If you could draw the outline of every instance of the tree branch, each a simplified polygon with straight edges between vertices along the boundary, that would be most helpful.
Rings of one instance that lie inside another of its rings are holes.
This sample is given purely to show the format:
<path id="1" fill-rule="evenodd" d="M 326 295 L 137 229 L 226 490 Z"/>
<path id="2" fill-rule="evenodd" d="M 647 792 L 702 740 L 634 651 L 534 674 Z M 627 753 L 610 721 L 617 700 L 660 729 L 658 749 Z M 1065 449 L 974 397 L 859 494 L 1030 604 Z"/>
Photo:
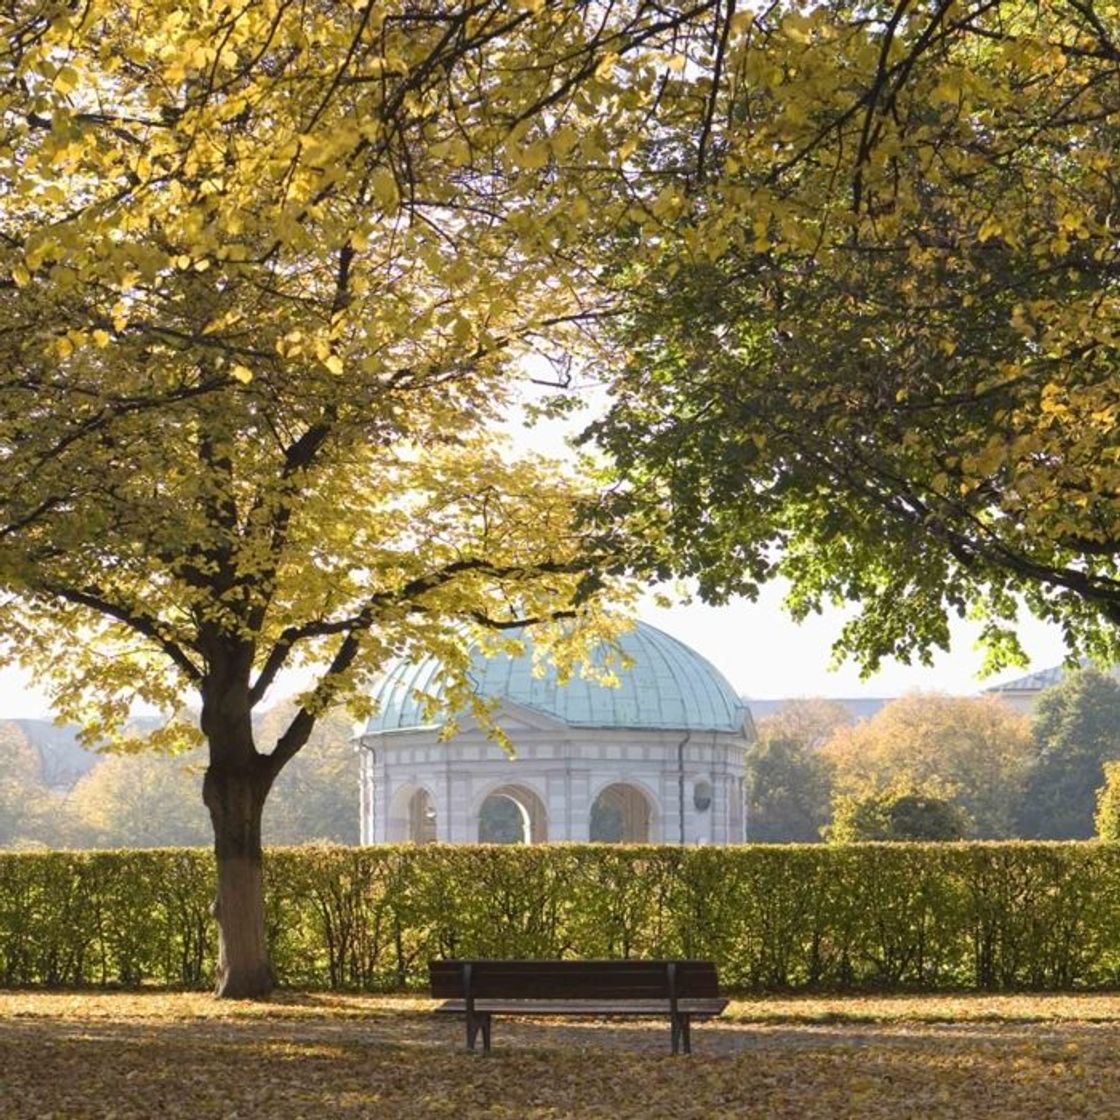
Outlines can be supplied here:
<path id="1" fill-rule="evenodd" d="M 378 611 L 391 607 L 407 606 L 410 611 L 421 612 L 426 609 L 418 599 L 468 572 L 503 579 L 519 576 L 555 574 L 572 574 L 586 569 L 589 562 L 551 563 L 528 566 L 496 566 L 482 559 L 456 561 L 436 571 L 412 580 L 395 590 L 372 595 L 356 614 L 337 620 L 319 620 L 285 628 L 270 651 L 250 692 L 250 702 L 254 705 L 261 700 L 286 662 L 294 646 L 305 639 L 366 631 L 375 620 Z M 481 624 L 498 629 L 507 629 L 542 621 L 538 618 L 503 621 L 495 620 L 481 612 L 471 612 L 470 617 Z M 557 618 L 571 617 L 573 612 L 563 611 L 549 617 Z"/>
<path id="2" fill-rule="evenodd" d="M 121 622 L 144 637 L 156 643 L 180 670 L 193 682 L 201 682 L 203 674 L 181 647 L 161 632 L 157 620 L 148 615 L 114 603 L 97 587 L 73 588 L 51 583 L 45 583 L 38 586 L 43 593 L 56 596 L 74 604 L 83 606 Z"/>

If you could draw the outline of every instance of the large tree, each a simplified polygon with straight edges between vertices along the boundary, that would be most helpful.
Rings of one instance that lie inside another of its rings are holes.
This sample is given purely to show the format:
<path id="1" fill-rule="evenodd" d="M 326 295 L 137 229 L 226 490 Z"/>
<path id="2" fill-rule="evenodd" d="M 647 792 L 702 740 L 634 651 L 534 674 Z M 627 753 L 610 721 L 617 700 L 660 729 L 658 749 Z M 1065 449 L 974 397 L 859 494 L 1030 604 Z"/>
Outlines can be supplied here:
<path id="1" fill-rule="evenodd" d="M 270 788 L 330 705 L 354 700 L 385 660 L 424 648 L 442 656 L 453 703 L 469 701 L 462 624 L 495 628 L 578 613 L 593 631 L 607 548 L 596 529 L 572 511 L 594 495 L 565 469 L 535 460 L 514 462 L 482 434 L 512 398 L 520 356 L 578 349 L 581 330 L 601 313 L 593 248 L 633 201 L 625 167 L 664 89 L 691 80 L 675 56 L 695 33 L 710 41 L 710 4 L 453 3 L 428 0 L 306 5 L 274 0 L 245 5 L 16 0 L 0 17 L 0 628 L 15 653 L 52 684 L 57 711 L 99 737 L 122 725 L 135 699 L 173 710 L 193 690 L 209 755 L 202 792 L 215 831 L 220 995 L 258 996 L 272 987 L 262 908 L 261 813 Z M 282 670 L 296 662 L 318 671 L 286 726 L 269 742 L 257 742 L 251 717 Z M 179 745 L 191 729 L 174 720 L 153 742 Z"/>
<path id="2" fill-rule="evenodd" d="M 979 615 L 996 661 L 1017 656 L 1013 622 L 1020 603 L 1063 626 L 1071 642 L 1104 658 L 1120 656 L 1120 370 L 1117 365 L 1120 173 L 1114 138 L 1120 118 L 1120 22 L 1115 4 L 1086 0 L 936 0 L 932 4 L 894 0 L 858 6 L 832 2 L 772 5 L 727 45 L 712 114 L 675 143 L 651 142 L 644 155 L 678 186 L 642 231 L 658 228 L 659 258 L 620 242 L 618 281 L 634 297 L 620 333 L 632 357 L 612 372 L 616 396 L 609 419 L 595 428 L 631 483 L 618 499 L 666 570 L 696 576 L 708 599 L 746 592 L 779 572 L 792 581 L 791 607 L 802 615 L 834 599 L 861 604 L 839 644 L 872 671 L 883 656 L 922 657 L 947 642 L 952 615 Z"/>
<path id="3" fill-rule="evenodd" d="M 1015 836 L 1021 799 L 1037 754 L 1028 719 L 998 700 L 989 697 L 971 698 L 914 692 L 885 706 L 868 721 L 837 731 L 820 753 L 832 767 L 836 794 L 855 799 L 897 791 L 934 794 L 950 800 L 963 814 L 975 837 L 999 839 Z"/>

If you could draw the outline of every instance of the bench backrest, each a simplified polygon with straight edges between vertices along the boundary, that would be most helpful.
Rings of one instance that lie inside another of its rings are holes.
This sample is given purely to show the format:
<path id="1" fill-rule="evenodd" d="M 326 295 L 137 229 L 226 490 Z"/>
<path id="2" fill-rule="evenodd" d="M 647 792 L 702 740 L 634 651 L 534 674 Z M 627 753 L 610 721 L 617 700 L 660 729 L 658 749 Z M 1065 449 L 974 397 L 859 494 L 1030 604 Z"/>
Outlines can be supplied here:
<path id="1" fill-rule="evenodd" d="M 436 998 L 484 999 L 488 998 L 527 999 L 679 999 L 719 997 L 716 967 L 713 962 L 688 960 L 668 961 L 634 960 L 582 961 L 466 960 L 436 960 L 429 963 L 432 996 Z"/>

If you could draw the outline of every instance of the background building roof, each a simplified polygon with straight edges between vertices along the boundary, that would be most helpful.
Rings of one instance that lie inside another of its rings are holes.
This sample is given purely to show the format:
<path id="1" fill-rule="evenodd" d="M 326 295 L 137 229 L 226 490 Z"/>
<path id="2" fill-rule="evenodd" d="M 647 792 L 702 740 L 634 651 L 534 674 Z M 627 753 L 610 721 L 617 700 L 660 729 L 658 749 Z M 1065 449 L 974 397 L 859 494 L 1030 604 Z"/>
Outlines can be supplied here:
<path id="1" fill-rule="evenodd" d="M 985 691 L 989 693 L 1032 693 L 1041 691 L 1060 683 L 1070 671 L 1068 666 L 1058 665 L 989 687 Z M 1120 681 L 1120 664 L 1106 670 L 1098 670 Z M 1079 667 L 1083 669 L 1098 668 L 1087 658 L 1080 658 Z"/>
<path id="2" fill-rule="evenodd" d="M 621 637 L 618 644 L 634 665 L 629 670 L 616 665 L 619 687 L 608 687 L 575 675 L 565 687 L 558 684 L 555 671 L 549 666 L 542 677 L 533 675 L 532 637 L 526 630 L 510 634 L 524 642 L 524 654 L 516 658 L 502 654 L 489 658 L 476 648 L 472 652 L 471 675 L 480 696 L 508 701 L 545 714 L 571 726 L 588 727 L 740 732 L 748 723 L 751 714 L 724 676 L 708 661 L 680 641 L 650 625 L 641 622 Z M 373 690 L 378 712 L 368 721 L 367 734 L 430 726 L 433 721 L 424 715 L 422 694 L 443 697 L 442 667 L 436 657 L 414 662 L 401 662 L 393 666 Z"/>
<path id="3" fill-rule="evenodd" d="M 986 688 L 985 692 L 990 693 L 1013 692 L 1037 692 L 1058 684 L 1064 676 L 1066 671 L 1062 666 L 1055 666 Z"/>
<path id="4" fill-rule="evenodd" d="M 856 723 L 861 722 L 871 718 L 886 705 L 898 697 L 791 697 L 762 700 L 744 696 L 744 701 L 749 707 L 752 716 L 756 722 L 778 714 L 787 706 L 795 703 L 800 699 L 820 699 L 828 703 L 837 705 L 845 709 Z"/>

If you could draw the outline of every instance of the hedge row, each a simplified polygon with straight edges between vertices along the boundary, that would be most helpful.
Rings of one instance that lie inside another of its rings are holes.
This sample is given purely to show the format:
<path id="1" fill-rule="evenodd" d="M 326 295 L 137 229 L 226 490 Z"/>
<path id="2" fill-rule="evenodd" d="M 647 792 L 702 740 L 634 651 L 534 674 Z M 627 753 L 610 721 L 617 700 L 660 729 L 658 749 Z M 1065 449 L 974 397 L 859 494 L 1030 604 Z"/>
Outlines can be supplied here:
<path id="1" fill-rule="evenodd" d="M 698 848 L 589 846 L 305 848 L 273 849 L 267 857 L 269 935 L 279 982 L 302 988 L 393 990 L 424 985 L 428 958 L 443 956 L 574 958 L 687 956 L 715 959 L 725 986 L 740 990 L 880 987 L 938 989 L 1067 989 L 1120 983 L 1120 845 L 1010 843 Z M 0 985 L 209 985 L 215 961 L 215 932 L 209 911 L 213 887 L 213 857 L 202 851 L 0 853 Z"/>

